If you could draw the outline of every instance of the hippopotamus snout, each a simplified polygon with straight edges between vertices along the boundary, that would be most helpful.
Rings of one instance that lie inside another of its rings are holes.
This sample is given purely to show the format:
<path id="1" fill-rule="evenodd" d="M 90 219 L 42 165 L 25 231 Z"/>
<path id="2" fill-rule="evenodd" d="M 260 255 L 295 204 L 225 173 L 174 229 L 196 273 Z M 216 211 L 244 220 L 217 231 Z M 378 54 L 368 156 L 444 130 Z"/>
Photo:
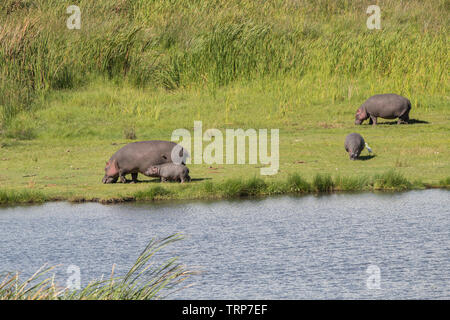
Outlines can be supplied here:
<path id="1" fill-rule="evenodd" d="M 118 179 L 118 177 L 113 177 L 105 175 L 102 180 L 102 181 L 104 184 L 111 183 L 116 183 Z"/>

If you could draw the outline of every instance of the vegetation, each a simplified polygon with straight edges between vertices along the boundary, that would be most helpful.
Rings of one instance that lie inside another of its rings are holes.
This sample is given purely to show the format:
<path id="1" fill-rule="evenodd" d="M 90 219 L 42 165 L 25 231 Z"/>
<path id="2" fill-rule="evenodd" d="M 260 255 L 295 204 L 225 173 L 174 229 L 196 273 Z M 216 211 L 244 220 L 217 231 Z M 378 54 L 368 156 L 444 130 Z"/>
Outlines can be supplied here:
<path id="1" fill-rule="evenodd" d="M 54 276 L 50 276 L 51 271 L 56 267 L 43 267 L 25 281 L 21 281 L 18 273 L 6 273 L 0 281 L 0 300 L 138 300 L 161 299 L 174 292 L 181 289 L 179 285 L 190 276 L 197 273 L 176 262 L 176 258 L 171 259 L 158 267 L 153 266 L 152 259 L 157 252 L 169 244 L 182 239 L 181 235 L 176 234 L 160 240 L 155 239 L 150 242 L 127 273 L 122 276 L 115 276 L 113 267 L 110 278 L 103 280 L 93 280 L 85 287 L 78 289 L 72 289 L 59 286 L 54 280 Z"/>
<path id="2" fill-rule="evenodd" d="M 48 200 L 46 196 L 42 193 L 38 191 L 26 189 L 20 190 L 0 190 L 0 204 L 15 203 L 40 203 Z"/>
<path id="3" fill-rule="evenodd" d="M 336 0 L 256 1 L 218 0 L 213 1 L 163 0 L 78 1 L 54 0 L 4 0 L 0 5 L 0 203 L 12 203 L 60 199 L 113 201 L 130 199 L 143 200 L 174 198 L 230 197 L 282 193 L 401 189 L 430 187 L 447 187 L 450 174 L 448 50 L 449 2 L 444 0 L 377 1 L 382 13 L 381 30 L 367 30 L 367 1 Z M 259 165 L 190 165 L 192 183 L 182 186 L 171 184 L 155 187 L 153 183 L 104 185 L 100 183 L 105 161 L 122 145 L 135 140 L 170 139 L 173 130 L 179 128 L 192 129 L 194 120 L 203 120 L 203 128 L 280 128 L 280 174 L 258 179 Z M 353 121 L 356 108 L 371 94 L 393 92 L 407 96 L 412 102 L 411 125 L 396 126 L 393 121 L 383 121 L 375 128 L 365 125 L 355 128 Z M 376 153 L 374 158 L 364 155 L 363 161 L 349 161 L 343 147 L 346 133 L 360 132 Z M 74 4 L 81 8 L 81 30 L 70 30 L 66 27 L 67 7 Z"/>

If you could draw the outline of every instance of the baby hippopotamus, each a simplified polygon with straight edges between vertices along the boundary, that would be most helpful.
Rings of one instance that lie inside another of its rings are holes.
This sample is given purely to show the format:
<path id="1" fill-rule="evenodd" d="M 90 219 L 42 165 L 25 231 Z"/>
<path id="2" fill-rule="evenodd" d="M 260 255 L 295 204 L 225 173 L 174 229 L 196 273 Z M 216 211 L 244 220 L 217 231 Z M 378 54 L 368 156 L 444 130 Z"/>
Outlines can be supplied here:
<path id="1" fill-rule="evenodd" d="M 189 169 L 185 165 L 172 163 L 163 163 L 165 164 L 151 166 L 145 173 L 146 176 L 161 177 L 161 182 L 172 181 L 178 181 L 182 183 L 186 181 L 190 181 L 191 179 L 189 175 Z"/>
<path id="2" fill-rule="evenodd" d="M 350 158 L 350 160 L 354 160 L 358 158 L 365 146 L 365 142 L 363 138 L 360 134 L 356 133 L 352 133 L 348 135 L 347 136 L 345 140 L 345 149 L 348 153 Z"/>

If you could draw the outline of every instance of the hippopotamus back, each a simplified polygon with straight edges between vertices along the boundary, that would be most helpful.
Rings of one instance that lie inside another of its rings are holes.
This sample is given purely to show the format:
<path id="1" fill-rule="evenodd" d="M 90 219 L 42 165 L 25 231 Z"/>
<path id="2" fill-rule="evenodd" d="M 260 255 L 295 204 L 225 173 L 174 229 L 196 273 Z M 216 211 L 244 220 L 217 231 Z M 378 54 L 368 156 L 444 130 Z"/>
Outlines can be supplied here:
<path id="1" fill-rule="evenodd" d="M 352 133 L 348 135 L 347 136 L 345 140 L 345 149 L 348 153 L 351 160 L 357 159 L 365 146 L 365 142 L 363 138 L 360 134 L 356 133 Z"/>

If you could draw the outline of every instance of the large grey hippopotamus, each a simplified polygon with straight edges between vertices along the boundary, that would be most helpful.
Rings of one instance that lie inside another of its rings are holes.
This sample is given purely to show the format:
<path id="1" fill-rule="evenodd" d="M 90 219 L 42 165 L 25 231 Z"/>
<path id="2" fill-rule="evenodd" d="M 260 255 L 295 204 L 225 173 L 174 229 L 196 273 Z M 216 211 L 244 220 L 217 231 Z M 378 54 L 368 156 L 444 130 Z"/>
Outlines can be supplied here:
<path id="1" fill-rule="evenodd" d="M 408 123 L 409 119 L 409 114 L 411 107 L 410 101 L 405 97 L 395 94 L 381 94 L 379 95 L 375 95 L 366 100 L 358 109 L 355 116 L 355 124 L 359 125 L 366 119 L 370 118 L 369 124 L 377 125 L 377 117 L 388 119 L 392 119 L 399 118 L 397 124 Z"/>
<path id="2" fill-rule="evenodd" d="M 356 133 L 351 133 L 346 137 L 345 142 L 345 149 L 348 153 L 350 158 L 350 160 L 354 160 L 358 158 L 365 146 L 365 142 L 363 138 L 360 134 Z"/>
<path id="3" fill-rule="evenodd" d="M 185 159 L 189 156 L 186 150 L 176 143 L 169 141 L 151 140 L 153 141 L 143 141 L 131 143 L 126 145 L 113 154 L 105 166 L 105 174 L 102 180 L 103 183 L 115 183 L 119 178 L 123 184 L 127 181 L 124 175 L 131 174 L 132 176 L 132 181 L 137 182 L 138 172 L 145 174 L 145 173 L 151 166 L 165 163 L 178 162 L 185 163 Z M 176 159 L 172 159 L 175 157 L 179 157 Z"/>

